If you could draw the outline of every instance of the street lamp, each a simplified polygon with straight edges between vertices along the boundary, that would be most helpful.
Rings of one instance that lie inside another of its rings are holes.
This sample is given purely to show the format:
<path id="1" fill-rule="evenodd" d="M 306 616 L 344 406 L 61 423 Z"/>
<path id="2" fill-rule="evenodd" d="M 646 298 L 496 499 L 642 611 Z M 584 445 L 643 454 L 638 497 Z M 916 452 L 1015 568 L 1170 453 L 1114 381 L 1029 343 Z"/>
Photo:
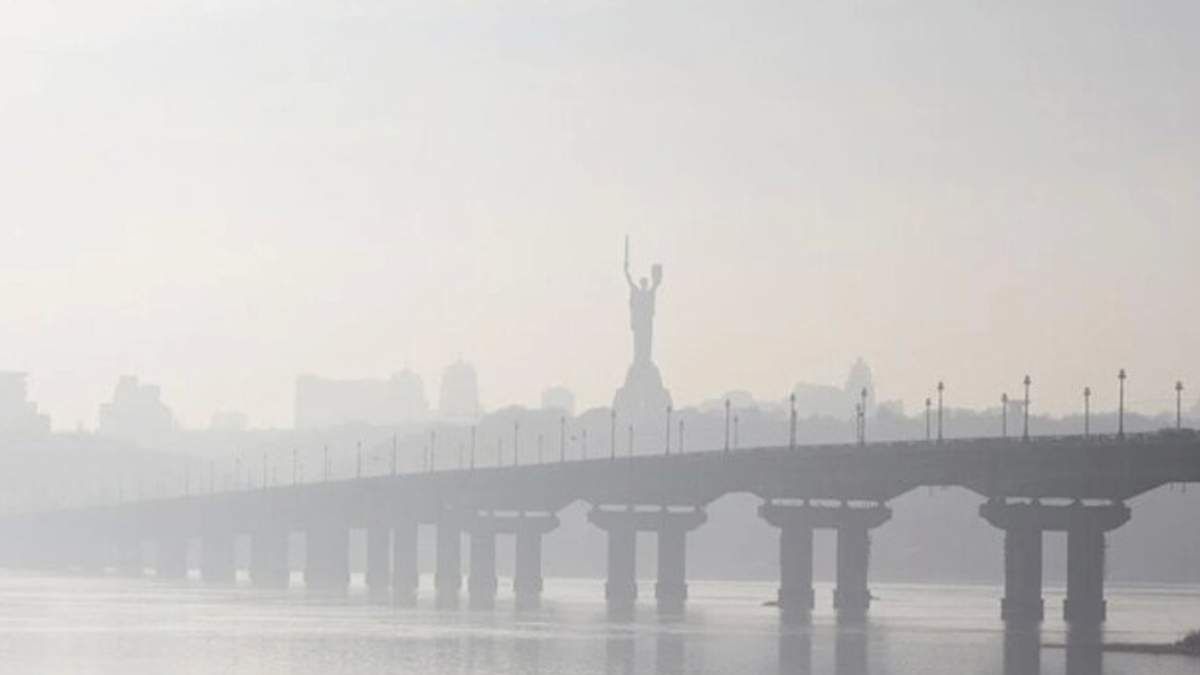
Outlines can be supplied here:
<path id="1" fill-rule="evenodd" d="M 729 452 L 730 448 L 730 413 L 731 403 L 729 398 L 726 398 L 724 403 L 725 411 L 725 441 L 724 448 L 725 452 Z"/>
<path id="2" fill-rule="evenodd" d="M 794 450 L 796 443 L 796 425 L 797 421 L 796 398 L 794 391 L 789 397 L 790 409 L 790 422 L 789 445 L 789 450 Z"/>
<path id="3" fill-rule="evenodd" d="M 856 403 L 855 406 L 856 441 L 861 446 L 863 442 L 863 416 L 861 403 Z"/>
<path id="4" fill-rule="evenodd" d="M 928 443 L 931 439 L 931 405 L 932 403 L 930 398 L 926 396 L 925 401 L 925 439 Z"/>
<path id="5" fill-rule="evenodd" d="M 733 418 L 733 443 L 734 449 L 740 449 L 739 435 L 739 431 L 740 427 L 739 422 L 739 415 L 735 414 Z"/>
<path id="6" fill-rule="evenodd" d="M 861 421 L 860 422 L 860 444 L 865 444 L 866 434 L 866 405 L 868 394 L 867 388 L 863 387 L 860 394 L 861 401 L 860 412 Z"/>
<path id="7" fill-rule="evenodd" d="M 1086 386 L 1083 391 L 1084 399 L 1084 434 L 1085 438 L 1090 437 L 1090 398 L 1092 393 L 1090 387 Z"/>
<path id="8" fill-rule="evenodd" d="M 1177 381 L 1175 387 L 1177 403 L 1176 428 L 1177 430 L 1181 430 L 1182 426 L 1182 418 L 1181 414 L 1182 408 L 1182 393 L 1184 389 L 1183 385 L 1181 381 Z"/>
<path id="9" fill-rule="evenodd" d="M 684 419 L 681 418 L 679 421 L 678 438 L 678 454 L 682 455 L 684 452 L 684 436 L 685 426 Z"/>
<path id="10" fill-rule="evenodd" d="M 939 444 L 943 441 L 943 402 L 944 382 L 939 381 L 937 387 L 938 408 L 937 413 L 937 440 Z"/>
<path id="11" fill-rule="evenodd" d="M 471 430 L 469 464 L 471 470 L 474 470 L 476 461 L 477 428 L 476 426 L 472 426 Z"/>
<path id="12" fill-rule="evenodd" d="M 672 411 L 672 407 L 669 403 L 666 408 L 666 422 L 665 445 L 665 454 L 670 455 L 671 434 L 672 418 L 671 420 Z"/>
<path id="13" fill-rule="evenodd" d="M 1119 399 L 1118 422 L 1118 438 L 1124 438 L 1124 415 L 1125 393 L 1125 381 L 1127 377 L 1125 369 L 1121 368 L 1118 373 L 1119 385 Z"/>
<path id="14" fill-rule="evenodd" d="M 1007 393 L 1002 393 L 1001 399 L 1002 409 L 1002 438 L 1007 438 L 1007 430 L 1008 404 L 1009 402 Z"/>
<path id="15" fill-rule="evenodd" d="M 519 466 L 519 421 L 514 421 L 514 430 L 513 434 L 514 438 L 514 459 L 513 466 Z"/>
<path id="16" fill-rule="evenodd" d="M 1024 417 L 1023 434 L 1023 440 L 1027 442 L 1029 441 L 1029 420 L 1030 398 L 1030 392 L 1031 378 L 1027 373 L 1023 381 L 1025 395 L 1023 417 Z"/>
<path id="17" fill-rule="evenodd" d="M 610 411 L 610 460 L 615 460 L 616 456 L 616 436 L 615 438 L 616 420 L 617 414 L 615 408 Z"/>

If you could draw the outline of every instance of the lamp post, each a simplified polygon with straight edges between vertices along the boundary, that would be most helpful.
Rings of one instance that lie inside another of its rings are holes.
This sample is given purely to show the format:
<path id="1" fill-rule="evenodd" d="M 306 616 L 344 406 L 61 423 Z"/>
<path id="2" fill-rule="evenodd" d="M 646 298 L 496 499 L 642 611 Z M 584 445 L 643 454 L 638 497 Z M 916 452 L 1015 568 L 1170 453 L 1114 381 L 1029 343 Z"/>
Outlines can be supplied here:
<path id="1" fill-rule="evenodd" d="M 684 452 L 684 434 L 685 428 L 684 419 L 681 418 L 679 421 L 678 438 L 678 454 L 682 455 Z"/>
<path id="2" fill-rule="evenodd" d="M 797 417 L 795 392 L 794 392 L 789 396 L 790 412 L 789 450 L 794 450 L 796 445 Z"/>
<path id="3" fill-rule="evenodd" d="M 865 445 L 866 437 L 866 409 L 868 392 L 866 387 L 863 387 L 860 393 L 861 404 L 860 407 L 860 444 Z"/>
<path id="4" fill-rule="evenodd" d="M 469 464 L 471 470 L 475 470 L 476 456 L 477 432 L 476 425 L 471 427 Z"/>
<path id="5" fill-rule="evenodd" d="M 666 422 L 665 445 L 665 454 L 670 455 L 671 434 L 672 418 L 671 420 L 672 411 L 672 407 L 669 403 L 666 408 Z"/>
<path id="6" fill-rule="evenodd" d="M 925 405 L 925 439 L 928 443 L 931 439 L 931 399 L 927 396 L 924 401 Z"/>
<path id="7" fill-rule="evenodd" d="M 429 459 L 429 470 L 431 473 L 434 471 L 436 458 L 437 446 L 437 434 L 435 429 L 430 432 Z"/>
<path id="8" fill-rule="evenodd" d="M 565 462 L 566 456 L 566 446 L 565 423 L 565 415 L 560 418 L 560 462 Z"/>
<path id="9" fill-rule="evenodd" d="M 724 448 L 725 452 L 729 452 L 730 448 L 730 415 L 731 403 L 729 398 L 726 398 L 724 403 L 725 413 L 725 441 Z"/>
<path id="10" fill-rule="evenodd" d="M 939 380 L 937 387 L 938 408 L 937 411 L 937 440 L 939 444 L 943 441 L 943 404 L 944 382 Z"/>
<path id="11" fill-rule="evenodd" d="M 588 455 L 588 440 L 587 429 L 585 426 L 581 431 L 581 459 L 586 460 Z"/>
<path id="12" fill-rule="evenodd" d="M 1091 391 L 1090 386 L 1085 386 L 1083 391 L 1084 401 L 1084 434 L 1085 438 L 1090 437 L 1090 403 Z"/>
<path id="13" fill-rule="evenodd" d="M 733 445 L 734 449 L 740 449 L 739 432 L 740 427 L 739 420 L 739 415 L 735 414 L 733 418 Z"/>
<path id="14" fill-rule="evenodd" d="M 615 435 L 616 423 L 616 411 L 615 408 L 610 411 L 610 460 L 615 460 L 616 456 L 616 439 Z"/>
<path id="15" fill-rule="evenodd" d="M 519 466 L 519 421 L 514 421 L 514 430 L 513 434 L 514 440 L 514 459 L 513 466 Z"/>
<path id="16" fill-rule="evenodd" d="M 1119 399 L 1118 422 L 1118 438 L 1124 438 L 1124 413 L 1125 391 L 1125 381 L 1127 377 L 1125 369 L 1121 368 L 1118 373 L 1119 385 Z"/>
<path id="17" fill-rule="evenodd" d="M 1175 386 L 1177 407 L 1176 424 L 1176 430 L 1182 430 L 1182 393 L 1184 389 L 1183 385 L 1181 381 L 1177 381 Z"/>
<path id="18" fill-rule="evenodd" d="M 856 441 L 857 444 L 862 445 L 863 443 L 863 416 L 861 403 L 856 403 L 855 406 Z"/>
<path id="19" fill-rule="evenodd" d="M 1029 442 L 1029 420 L 1030 398 L 1030 391 L 1031 379 L 1028 373 L 1024 378 L 1023 383 L 1024 387 L 1023 436 L 1023 441 Z"/>
<path id="20" fill-rule="evenodd" d="M 1001 395 L 1002 413 L 1002 438 L 1007 439 L 1007 427 L 1008 407 L 1009 400 L 1006 392 Z"/>

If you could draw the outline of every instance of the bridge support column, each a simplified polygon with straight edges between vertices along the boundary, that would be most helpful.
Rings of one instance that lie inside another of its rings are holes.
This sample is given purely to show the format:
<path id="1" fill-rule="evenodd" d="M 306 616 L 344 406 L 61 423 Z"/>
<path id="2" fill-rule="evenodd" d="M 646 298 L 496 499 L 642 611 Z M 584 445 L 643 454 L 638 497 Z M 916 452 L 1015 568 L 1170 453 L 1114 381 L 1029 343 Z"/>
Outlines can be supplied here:
<path id="1" fill-rule="evenodd" d="M 370 596 L 376 600 L 389 598 L 392 579 L 391 562 L 391 529 L 379 524 L 372 524 L 366 530 L 366 561 L 365 582 Z"/>
<path id="2" fill-rule="evenodd" d="M 1106 605 L 1103 588 L 1105 571 L 1105 534 L 1103 530 L 1089 524 L 1081 524 L 1067 531 L 1067 593 L 1063 607 L 1064 620 L 1071 623 L 1102 623 L 1106 618 Z"/>
<path id="3" fill-rule="evenodd" d="M 818 529 L 834 529 L 837 533 L 837 583 L 832 601 L 841 619 L 862 619 L 868 611 L 871 598 L 869 588 L 870 531 L 890 519 L 892 510 L 880 504 L 865 507 L 816 505 L 808 503 L 786 504 L 767 503 L 760 507 L 759 514 L 769 523 L 780 528 L 780 565 L 781 585 L 777 596 L 783 613 L 801 617 L 810 614 L 815 604 L 812 583 L 813 530 Z"/>
<path id="4" fill-rule="evenodd" d="M 1123 504 L 1091 506 L 1076 503 L 1069 505 L 1048 505 L 1040 503 L 1010 503 L 996 497 L 980 507 L 980 513 L 990 524 L 1005 531 L 1005 596 L 1001 604 L 1002 619 L 1012 622 L 1037 622 L 1043 618 L 1042 581 L 1042 535 L 1044 531 L 1065 531 L 1068 539 L 1068 563 L 1067 598 L 1064 604 L 1064 618 L 1071 623 L 1102 623 L 1107 615 L 1103 592 L 1105 533 L 1127 522 L 1130 516 L 1130 509 Z"/>
<path id="5" fill-rule="evenodd" d="M 489 528 L 473 528 L 470 534 L 470 563 L 468 583 L 469 605 L 477 609 L 489 609 L 494 607 L 498 584 L 496 569 L 496 533 Z"/>
<path id="6" fill-rule="evenodd" d="M 156 555 L 156 576 L 165 579 L 184 579 L 187 575 L 187 539 L 183 537 L 167 537 L 158 540 Z"/>
<path id="7" fill-rule="evenodd" d="M 607 533 L 607 576 L 605 588 L 606 601 L 611 609 L 624 610 L 630 609 L 635 605 L 638 591 L 636 580 L 636 535 L 637 531 L 632 512 L 605 511 L 594 508 L 588 515 L 589 521 Z"/>
<path id="8" fill-rule="evenodd" d="M 461 560 L 461 525 L 455 516 L 445 514 L 437 524 L 437 555 L 435 579 L 436 600 L 438 607 L 449 608 L 457 607 L 462 583 Z"/>
<path id="9" fill-rule="evenodd" d="M 234 540 L 234 533 L 230 532 L 211 532 L 203 535 L 201 543 L 201 577 L 207 583 L 230 584 L 236 582 L 236 570 Z"/>
<path id="10" fill-rule="evenodd" d="M 321 523 L 310 526 L 306 532 L 306 559 L 304 578 L 306 587 L 311 590 L 345 592 L 348 588 L 350 576 L 349 565 L 349 530 L 347 526 L 334 523 Z"/>
<path id="11" fill-rule="evenodd" d="M 289 541 L 289 530 L 284 527 L 268 527 L 254 532 L 251 536 L 251 557 L 250 576 L 253 585 L 260 588 L 283 589 L 289 585 L 290 571 L 288 555 Z"/>
<path id="12" fill-rule="evenodd" d="M 542 544 L 544 534 L 558 527 L 559 521 L 555 515 L 523 515 L 515 519 L 515 563 L 513 587 L 518 607 L 530 608 L 540 605 L 544 583 L 542 573 Z"/>
<path id="13" fill-rule="evenodd" d="M 392 551 L 392 580 L 393 602 L 401 606 L 410 606 L 416 603 L 419 582 L 418 559 L 418 523 L 414 520 L 402 519 L 395 522 L 393 526 Z"/>
<path id="14" fill-rule="evenodd" d="M 686 566 L 686 541 L 687 533 L 703 524 L 707 518 L 704 512 L 699 509 L 685 512 L 660 511 L 661 520 L 657 527 L 657 576 L 655 593 L 658 609 L 665 612 L 681 612 L 687 599 Z"/>
<path id="15" fill-rule="evenodd" d="M 666 612 L 681 611 L 687 597 L 686 570 L 686 533 L 706 522 L 706 514 L 701 510 L 671 511 L 664 507 L 656 511 L 616 510 L 593 509 L 589 514 L 588 520 L 608 533 L 608 580 L 606 586 L 606 597 L 611 608 L 621 610 L 630 608 L 635 604 L 637 595 L 636 572 L 636 536 L 638 531 L 652 531 L 657 534 L 658 554 L 655 594 L 659 609 Z"/>
<path id="16" fill-rule="evenodd" d="M 777 601 L 780 608 L 785 614 L 800 616 L 810 615 L 815 606 L 815 596 L 813 586 L 813 532 L 815 525 L 812 518 L 808 516 L 811 507 L 784 506 L 773 504 L 765 504 L 759 507 L 759 515 L 772 525 L 780 529 L 779 565 L 780 569 L 780 586 L 777 593 Z"/>

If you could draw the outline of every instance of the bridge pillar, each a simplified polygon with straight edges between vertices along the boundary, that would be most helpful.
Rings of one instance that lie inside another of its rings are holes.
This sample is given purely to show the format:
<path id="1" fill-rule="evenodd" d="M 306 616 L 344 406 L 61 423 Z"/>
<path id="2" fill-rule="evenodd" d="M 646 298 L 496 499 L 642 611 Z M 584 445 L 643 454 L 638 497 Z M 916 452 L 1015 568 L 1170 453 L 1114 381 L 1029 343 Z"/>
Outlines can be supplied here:
<path id="1" fill-rule="evenodd" d="M 655 588 L 655 595 L 659 610 L 669 612 L 678 612 L 682 610 L 687 598 L 686 567 L 686 536 L 689 531 L 698 527 L 706 521 L 706 514 L 698 509 L 684 513 L 671 513 L 664 511 L 662 521 L 657 530 L 657 578 Z"/>
<path id="2" fill-rule="evenodd" d="M 289 585 L 290 571 L 288 555 L 289 541 L 289 530 L 285 527 L 266 527 L 251 533 L 251 556 L 250 575 L 252 583 L 255 587 L 282 589 Z"/>
<path id="3" fill-rule="evenodd" d="M 461 560 L 461 525 L 456 515 L 445 514 L 437 524 L 437 556 L 435 578 L 436 602 L 439 607 L 450 608 L 457 606 L 462 583 Z"/>
<path id="4" fill-rule="evenodd" d="M 781 584 L 777 596 L 780 608 L 786 614 L 798 617 L 808 616 L 815 606 L 813 587 L 813 530 L 818 529 L 834 529 L 837 533 L 837 585 L 834 592 L 834 606 L 843 619 L 856 619 L 864 617 L 870 606 L 869 577 L 870 531 L 890 519 L 892 510 L 885 506 L 854 507 L 844 504 L 836 506 L 767 503 L 759 507 L 759 514 L 770 524 L 780 529 L 780 568 Z"/>
<path id="5" fill-rule="evenodd" d="M 1099 529 L 1088 527 L 1076 527 L 1067 532 L 1067 596 L 1064 601 L 1064 619 L 1069 622 L 1100 623 L 1106 619 L 1106 602 L 1103 595 L 1105 552 L 1105 533 Z"/>
<path id="6" fill-rule="evenodd" d="M 310 525 L 306 532 L 306 559 L 304 577 L 306 587 L 311 590 L 342 592 L 347 590 L 350 578 L 349 555 L 349 526 L 328 522 Z"/>
<path id="7" fill-rule="evenodd" d="M 1042 581 L 1042 534 L 1046 531 L 1063 531 L 1067 533 L 1068 547 L 1068 563 L 1067 598 L 1064 603 L 1064 617 L 1068 622 L 1085 623 L 1099 623 L 1105 621 L 1106 605 L 1103 596 L 1105 533 L 1127 522 L 1130 516 L 1130 509 L 1122 504 L 1091 506 L 1076 503 L 1069 505 L 1048 505 L 1040 503 L 1009 503 L 997 497 L 981 506 L 980 513 L 990 524 L 1005 531 L 1005 596 L 1001 604 L 1002 619 L 1012 622 L 1038 622 L 1043 618 Z"/>
<path id="8" fill-rule="evenodd" d="M 872 507 L 858 508 L 843 506 L 837 509 L 839 522 L 837 528 L 837 585 L 834 592 L 834 606 L 837 610 L 840 618 L 857 619 L 864 618 L 870 606 L 871 596 L 868 585 L 870 549 L 870 530 L 886 522 L 891 516 L 891 510 L 881 504 Z"/>
<path id="9" fill-rule="evenodd" d="M 540 604 L 544 584 L 542 573 L 542 543 L 544 534 L 558 526 L 559 522 L 555 515 L 533 516 L 521 515 L 515 522 L 515 564 L 513 585 L 517 606 L 522 607 L 535 607 Z"/>
<path id="10" fill-rule="evenodd" d="M 607 553 L 607 576 L 605 590 L 606 599 L 610 608 L 621 610 L 631 609 L 636 602 L 637 595 L 636 570 L 636 535 L 637 531 L 633 512 L 604 511 L 599 509 L 593 509 L 588 516 L 589 521 L 606 532 L 608 540 Z"/>
<path id="11" fill-rule="evenodd" d="M 477 609 L 489 609 L 494 607 L 498 584 L 496 569 L 496 533 L 489 528 L 480 527 L 470 530 L 470 562 L 468 583 L 469 605 Z"/>
<path id="12" fill-rule="evenodd" d="M 165 579 L 184 579 L 187 575 L 187 539 L 181 536 L 163 537 L 157 541 L 156 561 L 156 576 Z"/>
<path id="13" fill-rule="evenodd" d="M 686 533 L 706 522 L 706 515 L 702 510 L 670 511 L 664 507 L 656 511 L 616 510 L 593 509 L 589 514 L 588 520 L 608 533 L 608 580 L 606 586 L 606 596 L 611 608 L 622 610 L 633 607 L 637 596 L 636 571 L 636 535 L 638 531 L 652 531 L 657 534 L 658 554 L 655 594 L 659 609 L 666 612 L 675 612 L 681 610 L 687 598 L 686 570 Z"/>
<path id="14" fill-rule="evenodd" d="M 780 529 L 780 586 L 777 593 L 777 601 L 780 608 L 787 615 L 809 615 L 815 606 L 815 596 L 813 586 L 813 532 L 816 525 L 810 516 L 811 506 L 786 506 L 774 504 L 765 504 L 759 507 L 759 515 L 772 525 Z"/>
<path id="15" fill-rule="evenodd" d="M 391 561 L 391 529 L 381 524 L 371 524 L 366 531 L 366 561 L 365 582 L 370 596 L 376 600 L 389 598 L 392 580 Z"/>
<path id="16" fill-rule="evenodd" d="M 418 560 L 418 523 L 413 519 L 399 519 L 393 525 L 392 552 L 392 581 L 393 603 L 403 606 L 415 605 L 419 583 Z"/>
<path id="17" fill-rule="evenodd" d="M 201 542 L 201 578 L 208 583 L 231 584 L 236 581 L 236 570 L 234 540 L 234 534 L 231 530 L 226 532 L 210 532 L 203 535 Z"/>

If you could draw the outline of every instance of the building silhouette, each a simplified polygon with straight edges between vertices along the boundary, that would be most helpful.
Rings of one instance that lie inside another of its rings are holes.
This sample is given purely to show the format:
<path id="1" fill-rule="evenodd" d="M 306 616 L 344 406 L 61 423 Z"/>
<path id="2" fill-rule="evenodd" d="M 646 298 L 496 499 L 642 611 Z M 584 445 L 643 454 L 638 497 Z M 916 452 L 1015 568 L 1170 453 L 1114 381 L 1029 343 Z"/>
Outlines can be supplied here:
<path id="1" fill-rule="evenodd" d="M 0 372 L 0 434 L 9 435 L 43 435 L 50 432 L 50 420 L 48 416 L 39 413 L 36 403 L 28 401 L 26 374 L 21 372 Z"/>
<path id="2" fill-rule="evenodd" d="M 819 416 L 832 417 L 841 419 L 853 416 L 856 405 L 860 403 L 863 389 L 867 392 L 866 410 L 870 413 L 876 409 L 876 392 L 871 369 L 860 356 L 851 366 L 842 387 L 799 382 L 793 388 L 798 414 L 803 417 Z"/>
<path id="3" fill-rule="evenodd" d="M 160 386 L 141 383 L 137 376 L 127 375 L 119 378 L 111 401 L 100 406 L 98 431 L 100 435 L 136 442 L 145 445 L 151 445 L 176 432 L 178 427 L 172 411 L 161 400 Z"/>

